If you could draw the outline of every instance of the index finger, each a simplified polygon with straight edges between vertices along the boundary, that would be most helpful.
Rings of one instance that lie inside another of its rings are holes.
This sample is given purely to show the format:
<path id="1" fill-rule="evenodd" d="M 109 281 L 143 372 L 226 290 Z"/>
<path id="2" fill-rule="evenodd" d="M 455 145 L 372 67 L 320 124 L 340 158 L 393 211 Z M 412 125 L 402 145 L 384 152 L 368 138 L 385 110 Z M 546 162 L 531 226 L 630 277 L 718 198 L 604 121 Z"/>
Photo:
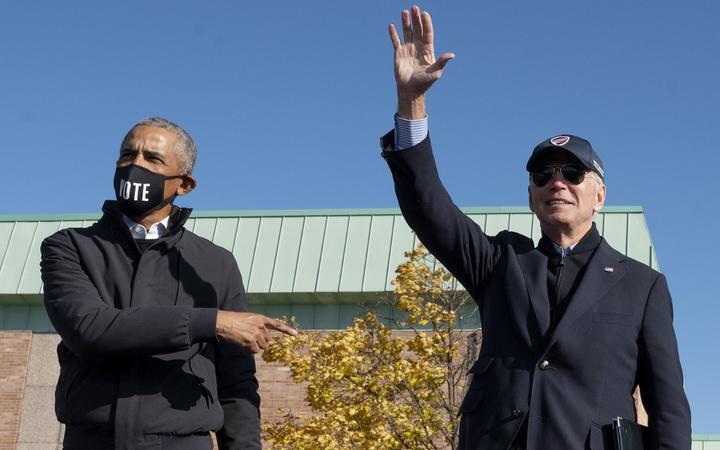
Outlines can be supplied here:
<path id="1" fill-rule="evenodd" d="M 297 330 L 285 324 L 281 321 L 277 319 L 269 319 L 266 323 L 267 327 L 284 333 L 288 335 L 293 336 L 297 335 Z"/>

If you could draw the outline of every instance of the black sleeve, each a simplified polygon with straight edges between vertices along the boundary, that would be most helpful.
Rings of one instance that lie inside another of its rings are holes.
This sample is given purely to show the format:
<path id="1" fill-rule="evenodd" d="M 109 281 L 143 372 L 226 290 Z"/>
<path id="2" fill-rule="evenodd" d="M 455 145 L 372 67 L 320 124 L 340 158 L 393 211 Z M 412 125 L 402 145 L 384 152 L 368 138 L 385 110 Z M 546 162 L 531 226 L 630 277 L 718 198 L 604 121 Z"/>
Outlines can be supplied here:
<path id="1" fill-rule="evenodd" d="M 676 339 L 672 322 L 673 318 L 671 298 L 664 275 L 659 275 L 654 284 L 648 297 L 640 336 L 638 378 L 642 399 L 648 413 L 651 442 L 650 448 L 668 450 L 691 449 L 691 417 L 689 405 L 683 387 L 683 378 Z"/>
<path id="2" fill-rule="evenodd" d="M 484 281 L 502 254 L 502 247 L 496 238 L 485 235 L 478 224 L 462 213 L 452 200 L 440 181 L 432 151 L 429 136 L 416 146 L 401 150 L 394 150 L 394 132 L 392 131 L 382 138 L 383 151 L 382 155 L 390 167 L 400 208 L 405 219 L 431 253 L 462 283 L 471 295 L 476 298 Z"/>
<path id="3" fill-rule="evenodd" d="M 60 232 L 45 239 L 41 245 L 41 270 L 44 292 L 44 303 L 49 317 L 53 325 L 71 351 L 81 357 L 96 361 L 111 361 L 179 351 L 188 348 L 193 342 L 214 339 L 217 310 L 210 308 L 197 308 L 181 306 L 153 306 L 124 309 L 117 309 L 104 302 L 82 266 L 75 246 L 67 234 Z"/>
<path id="4" fill-rule="evenodd" d="M 220 450 L 248 450 L 261 449 L 260 428 L 260 398 L 258 394 L 258 382 L 255 376 L 255 362 L 252 354 L 226 342 L 216 342 L 217 347 L 216 368 L 219 399 L 224 411 L 225 420 L 222 429 L 217 432 L 218 445 Z M 246 311 L 245 293 L 240 273 L 234 258 L 230 257 L 227 266 L 231 268 L 231 272 L 226 278 L 230 284 L 227 299 L 221 306 L 222 310 L 241 311 Z"/>

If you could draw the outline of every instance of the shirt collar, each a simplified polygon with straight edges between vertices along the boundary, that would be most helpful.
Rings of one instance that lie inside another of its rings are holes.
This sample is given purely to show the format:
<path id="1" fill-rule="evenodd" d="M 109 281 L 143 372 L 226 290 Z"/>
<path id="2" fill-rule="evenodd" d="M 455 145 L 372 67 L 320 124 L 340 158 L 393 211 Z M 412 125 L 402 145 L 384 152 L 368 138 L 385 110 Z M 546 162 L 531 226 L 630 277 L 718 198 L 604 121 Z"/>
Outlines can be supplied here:
<path id="1" fill-rule="evenodd" d="M 564 248 L 552 241 L 544 234 L 542 236 L 537 246 L 540 251 L 547 256 L 558 255 L 566 256 L 569 254 L 575 254 L 593 250 L 599 246 L 602 240 L 595 223 L 593 223 L 589 231 L 576 243 L 568 247 Z"/>
<path id="2" fill-rule="evenodd" d="M 146 230 L 142 225 L 137 223 L 123 214 L 123 220 L 128 227 L 133 239 L 139 239 L 154 240 L 163 236 L 167 231 L 169 223 L 169 216 L 167 216 L 162 220 L 151 225 L 149 229 Z"/>
<path id="3" fill-rule="evenodd" d="M 554 242 L 552 242 L 555 251 L 559 254 L 563 256 L 565 256 L 571 252 L 575 247 L 578 243 L 577 241 L 573 244 L 569 246 L 564 248 L 562 247 L 558 244 Z"/>

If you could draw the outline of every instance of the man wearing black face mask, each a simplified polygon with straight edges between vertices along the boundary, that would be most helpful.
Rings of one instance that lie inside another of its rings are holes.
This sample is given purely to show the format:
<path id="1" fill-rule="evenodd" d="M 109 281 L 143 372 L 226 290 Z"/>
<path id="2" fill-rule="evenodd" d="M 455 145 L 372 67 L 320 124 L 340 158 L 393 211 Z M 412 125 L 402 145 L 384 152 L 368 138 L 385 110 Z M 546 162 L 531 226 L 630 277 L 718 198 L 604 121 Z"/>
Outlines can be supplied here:
<path id="1" fill-rule="evenodd" d="M 216 431 L 220 449 L 259 449 L 259 401 L 253 354 L 266 346 L 270 328 L 292 335 L 296 331 L 272 318 L 245 312 L 245 293 L 233 254 L 182 228 L 192 210 L 173 206 L 174 197 L 186 195 L 197 186 L 191 174 L 195 159 L 195 146 L 187 132 L 173 122 L 154 117 L 136 124 L 124 138 L 113 181 L 117 200 L 104 203 L 102 218 L 90 228 L 62 230 L 43 241 L 41 266 L 47 312 L 62 341 L 57 348 L 61 371 L 56 391 L 56 415 L 66 426 L 64 449 L 211 449 L 210 431 Z"/>

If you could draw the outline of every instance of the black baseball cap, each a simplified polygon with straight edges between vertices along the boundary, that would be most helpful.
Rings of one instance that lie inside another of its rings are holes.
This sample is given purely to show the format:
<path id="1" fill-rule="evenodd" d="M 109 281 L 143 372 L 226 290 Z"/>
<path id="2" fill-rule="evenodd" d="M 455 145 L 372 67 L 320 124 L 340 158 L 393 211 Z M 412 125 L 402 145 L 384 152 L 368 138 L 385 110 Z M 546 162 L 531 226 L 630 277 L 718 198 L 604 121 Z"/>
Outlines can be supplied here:
<path id="1" fill-rule="evenodd" d="M 546 156 L 558 150 L 566 151 L 575 157 L 588 169 L 595 172 L 604 180 L 605 174 L 604 167 L 602 161 L 592 147 L 589 141 L 573 135 L 566 134 L 552 137 L 542 142 L 535 147 L 525 167 L 529 172 L 537 168 L 537 164 Z"/>

